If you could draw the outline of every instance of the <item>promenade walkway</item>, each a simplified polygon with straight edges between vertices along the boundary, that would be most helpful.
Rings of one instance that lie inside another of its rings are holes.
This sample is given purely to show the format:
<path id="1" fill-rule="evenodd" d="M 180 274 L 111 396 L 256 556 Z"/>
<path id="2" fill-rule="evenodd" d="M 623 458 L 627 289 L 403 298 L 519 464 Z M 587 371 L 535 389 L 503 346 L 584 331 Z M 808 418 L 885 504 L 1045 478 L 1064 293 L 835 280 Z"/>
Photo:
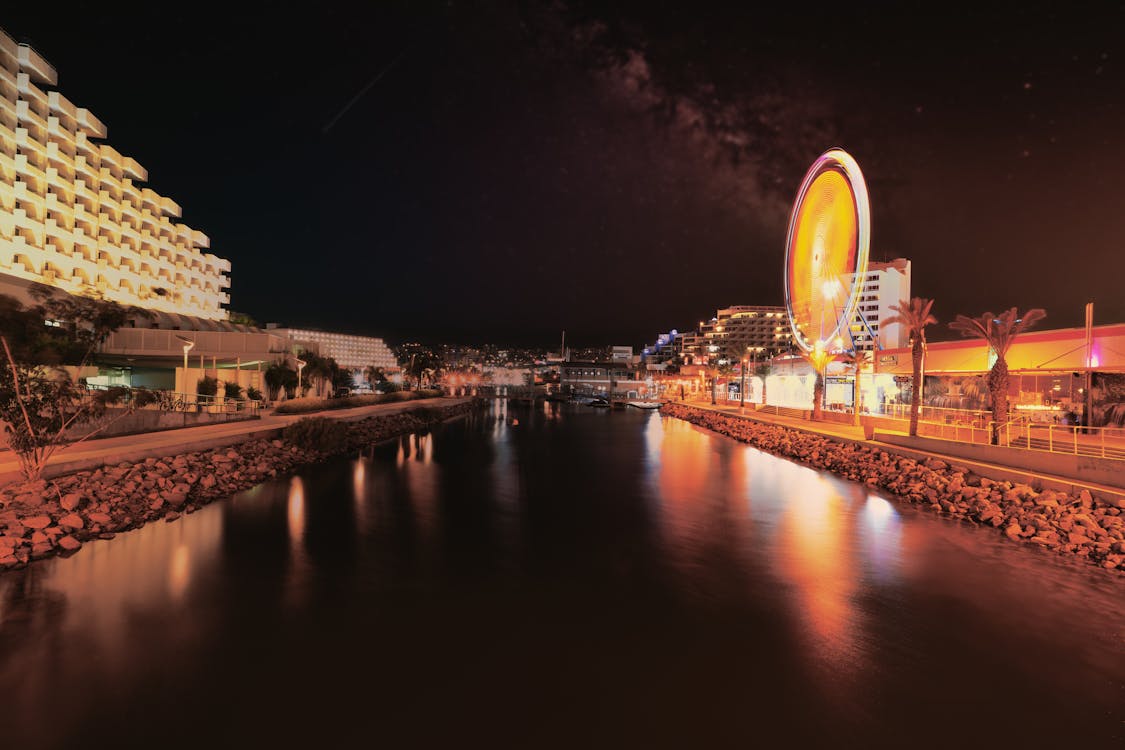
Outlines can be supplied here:
<path id="1" fill-rule="evenodd" d="M 760 422 L 774 424 L 842 440 L 861 443 L 890 452 L 915 458 L 937 458 L 951 464 L 965 467 L 977 474 L 998 481 L 1005 480 L 1027 484 L 1038 483 L 1044 487 L 1075 494 L 1084 488 L 1095 495 L 1115 501 L 1121 507 L 1125 507 L 1125 490 L 1108 485 L 1084 481 L 1037 471 L 1030 471 L 997 463 L 968 459 L 936 452 L 865 439 L 862 426 L 831 422 L 815 422 L 795 417 L 755 411 L 749 407 L 743 410 L 736 405 L 713 405 L 707 400 L 688 400 L 680 403 L 687 406 Z M 907 431 L 897 431 L 880 428 L 877 434 L 888 434 L 907 435 Z"/>
<path id="2" fill-rule="evenodd" d="M 254 439 L 276 437 L 284 427 L 308 415 L 281 415 L 266 413 L 261 419 L 215 424 L 156 432 L 119 436 L 87 441 L 59 451 L 51 459 L 44 473 L 46 478 L 107 465 L 191 452 L 232 445 Z M 427 405 L 451 406 L 470 399 L 435 398 L 405 401 L 321 412 L 314 414 L 344 421 L 353 421 L 375 416 L 392 415 Z M 0 451 L 0 485 L 22 480 L 17 457 L 10 450 Z"/>

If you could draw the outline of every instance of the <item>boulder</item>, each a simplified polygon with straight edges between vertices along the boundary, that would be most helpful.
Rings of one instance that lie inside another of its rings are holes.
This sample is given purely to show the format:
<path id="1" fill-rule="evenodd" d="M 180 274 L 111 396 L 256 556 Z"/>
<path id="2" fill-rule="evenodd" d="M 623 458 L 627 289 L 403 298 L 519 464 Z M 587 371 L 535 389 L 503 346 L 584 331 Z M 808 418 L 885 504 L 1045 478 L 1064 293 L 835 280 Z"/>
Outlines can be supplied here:
<path id="1" fill-rule="evenodd" d="M 24 493 L 16 496 L 13 500 L 14 504 L 22 506 L 26 508 L 39 507 L 44 503 L 45 499 L 44 495 L 40 493 Z"/>
<path id="2" fill-rule="evenodd" d="M 83 544 L 72 536 L 68 535 L 61 537 L 58 541 L 58 546 L 66 551 L 71 552 L 78 550 Z"/>
<path id="3" fill-rule="evenodd" d="M 1016 541 L 1021 540 L 1022 530 L 1018 523 L 1011 523 L 1005 530 L 1005 535 L 1012 540 Z"/>
<path id="4" fill-rule="evenodd" d="M 84 528 L 84 522 L 81 516 L 75 513 L 70 513 L 60 518 L 58 522 L 59 526 L 66 529 L 79 530 Z"/>
<path id="5" fill-rule="evenodd" d="M 79 508 L 84 498 L 80 493 L 68 493 L 62 497 L 60 504 L 63 509 L 67 511 L 73 511 Z"/>
<path id="6" fill-rule="evenodd" d="M 37 516 L 31 516 L 20 519 L 21 524 L 26 528 L 36 530 L 44 529 L 51 524 L 52 521 L 50 517 L 45 515 L 39 515 Z"/>
<path id="7" fill-rule="evenodd" d="M 111 523 L 111 518 L 107 513 L 101 512 L 89 512 L 87 517 L 91 523 L 96 523 L 101 525 L 105 525 Z"/>

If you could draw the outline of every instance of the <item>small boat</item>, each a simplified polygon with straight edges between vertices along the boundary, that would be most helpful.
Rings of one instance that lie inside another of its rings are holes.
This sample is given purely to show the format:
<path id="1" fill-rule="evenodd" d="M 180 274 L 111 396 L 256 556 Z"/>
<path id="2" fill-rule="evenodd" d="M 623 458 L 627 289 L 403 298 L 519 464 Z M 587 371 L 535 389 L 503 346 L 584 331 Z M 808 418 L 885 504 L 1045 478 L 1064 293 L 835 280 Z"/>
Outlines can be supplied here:
<path id="1" fill-rule="evenodd" d="M 576 396 L 570 396 L 569 402 L 582 405 L 589 405 L 595 400 L 594 397 L 586 396 Z"/>
<path id="2" fill-rule="evenodd" d="M 645 401 L 635 400 L 626 402 L 628 405 L 639 409 L 648 410 L 652 410 L 659 409 L 661 405 L 658 401 Z"/>
<path id="3" fill-rule="evenodd" d="M 608 408 L 611 404 L 604 398 L 595 398 L 590 401 L 588 405 L 593 407 L 602 408 Z"/>

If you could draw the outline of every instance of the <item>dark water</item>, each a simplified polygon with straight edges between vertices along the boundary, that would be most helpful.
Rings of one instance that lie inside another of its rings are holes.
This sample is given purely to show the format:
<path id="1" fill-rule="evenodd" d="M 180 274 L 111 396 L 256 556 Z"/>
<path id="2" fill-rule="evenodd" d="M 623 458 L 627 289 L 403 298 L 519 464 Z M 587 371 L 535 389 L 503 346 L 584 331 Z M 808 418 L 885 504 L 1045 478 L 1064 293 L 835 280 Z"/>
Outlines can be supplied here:
<path id="1" fill-rule="evenodd" d="M 1124 747 L 1125 743 L 1125 581 L 871 495 L 864 489 L 653 413 L 523 407 L 518 428 L 486 415 L 375 447 L 359 460 L 337 462 L 252 490 L 172 524 L 158 524 L 86 547 L 78 555 L 0 576 L 0 747 L 137 746 L 468 747 Z"/>

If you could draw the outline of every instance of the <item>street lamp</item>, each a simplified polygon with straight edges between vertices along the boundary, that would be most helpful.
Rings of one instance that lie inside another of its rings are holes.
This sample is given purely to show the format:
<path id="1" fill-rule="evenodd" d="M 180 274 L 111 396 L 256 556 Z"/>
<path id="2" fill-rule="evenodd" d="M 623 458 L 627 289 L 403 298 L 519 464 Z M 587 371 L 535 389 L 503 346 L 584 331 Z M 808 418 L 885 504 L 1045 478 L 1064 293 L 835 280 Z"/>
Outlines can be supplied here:
<path id="1" fill-rule="evenodd" d="M 186 391 L 186 384 L 188 364 L 188 352 L 194 347 L 195 343 L 193 340 L 189 340 L 178 336 L 176 338 L 182 345 L 184 362 L 183 367 L 185 384 L 184 382 L 185 393 Z"/>
<path id="2" fill-rule="evenodd" d="M 295 361 L 297 365 L 298 373 L 298 386 L 296 395 L 298 399 L 301 397 L 302 377 L 302 372 L 307 363 L 305 361 L 295 357 Z"/>

